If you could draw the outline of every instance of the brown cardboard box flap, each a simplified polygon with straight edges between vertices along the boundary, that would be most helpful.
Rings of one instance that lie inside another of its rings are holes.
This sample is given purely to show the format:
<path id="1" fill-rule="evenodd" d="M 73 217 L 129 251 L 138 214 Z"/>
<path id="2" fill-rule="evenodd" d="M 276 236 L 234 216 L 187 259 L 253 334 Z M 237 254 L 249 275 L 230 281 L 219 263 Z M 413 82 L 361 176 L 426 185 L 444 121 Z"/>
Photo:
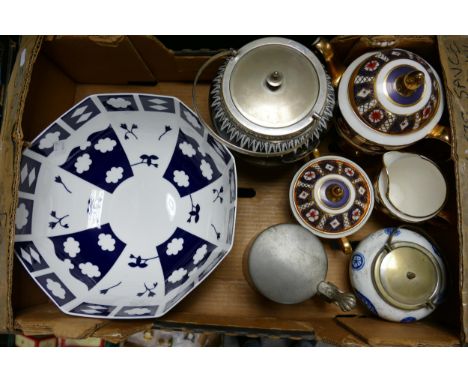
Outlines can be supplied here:
<path id="1" fill-rule="evenodd" d="M 130 40 L 150 69 L 155 77 L 159 81 L 188 81 L 192 82 L 198 70 L 207 60 L 207 56 L 186 56 L 180 57 L 175 55 L 173 51 L 164 46 L 155 36 L 129 36 Z M 220 64 L 221 60 L 219 60 L 208 67 L 199 80 L 211 80 Z"/>
<path id="2" fill-rule="evenodd" d="M 44 52 L 76 82 L 120 84 L 125 84 L 129 82 L 154 82 L 155 78 L 127 36 L 62 36 L 47 39 L 44 45 Z"/>
<path id="3" fill-rule="evenodd" d="M 27 335 L 52 334 L 58 337 L 73 338 L 85 338 L 91 336 L 97 329 L 105 324 L 107 320 L 93 319 L 87 319 L 83 320 L 81 317 L 67 316 L 63 315 L 56 307 L 51 304 L 45 304 L 30 308 L 22 312 L 21 316 L 15 321 L 15 329 L 20 331 Z"/>
<path id="4" fill-rule="evenodd" d="M 112 342 L 119 342 L 124 340 L 129 336 L 134 333 L 151 329 L 153 324 L 150 320 L 124 320 L 115 321 L 100 319 L 77 317 L 64 314 L 51 303 L 46 303 L 30 308 L 24 310 L 15 322 L 15 329 L 20 331 L 27 335 L 35 335 L 52 334 L 57 337 L 61 337 L 77 339 L 86 338 L 91 336 L 96 337 L 103 338 Z"/>
<path id="5" fill-rule="evenodd" d="M 467 342 L 468 328 L 468 284 L 464 281 L 468 279 L 468 259 L 468 141 L 468 38 L 464 36 L 442 36 L 438 38 L 440 58 L 446 85 L 447 102 L 450 116 L 451 126 L 457 126 L 452 131 L 454 142 L 452 151 L 455 163 L 456 179 L 458 194 L 458 222 L 460 242 L 460 289 L 463 309 L 462 314 L 462 331 L 463 341 Z"/>
<path id="6" fill-rule="evenodd" d="M 0 162 L 2 169 L 0 180 L 0 299 L 0 331 L 5 331 L 11 329 L 13 321 L 13 316 L 11 300 L 13 247 L 14 233 L 14 211 L 16 207 L 17 189 L 17 177 L 16 170 L 19 164 L 22 142 L 22 134 L 21 123 L 25 101 L 28 91 L 31 78 L 31 73 L 41 45 L 42 37 L 25 37 L 22 41 L 18 57 L 7 88 L 7 98 L 4 107 L 4 115 L 0 133 Z"/>
<path id="7" fill-rule="evenodd" d="M 453 346 L 461 344 L 457 335 L 446 329 L 427 321 L 422 321 L 406 324 L 387 322 L 385 326 L 381 325 L 381 319 L 368 317 L 338 317 L 337 320 L 341 325 L 366 343 L 371 346 Z"/>

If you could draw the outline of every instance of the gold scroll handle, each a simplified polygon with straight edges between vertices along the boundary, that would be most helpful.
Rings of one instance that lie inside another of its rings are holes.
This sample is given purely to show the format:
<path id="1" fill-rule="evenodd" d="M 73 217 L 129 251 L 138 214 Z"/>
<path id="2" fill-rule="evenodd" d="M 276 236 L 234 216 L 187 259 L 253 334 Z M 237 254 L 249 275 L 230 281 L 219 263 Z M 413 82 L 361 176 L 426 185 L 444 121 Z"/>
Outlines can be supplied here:
<path id="1" fill-rule="evenodd" d="M 328 71 L 331 77 L 332 86 L 336 88 L 340 82 L 341 78 L 345 71 L 345 68 L 343 64 L 334 58 L 335 54 L 332 46 L 328 40 L 321 37 L 319 37 L 314 43 L 313 45 L 322 55 L 326 63 Z"/>
<path id="2" fill-rule="evenodd" d="M 350 242 L 346 237 L 343 237 L 339 239 L 341 249 L 345 254 L 346 255 L 350 255 L 353 253 L 353 249 Z"/>
<path id="3" fill-rule="evenodd" d="M 426 137 L 426 138 L 431 139 L 436 139 L 441 141 L 450 145 L 452 144 L 451 132 L 449 127 L 439 124 L 437 124 L 432 130 Z"/>

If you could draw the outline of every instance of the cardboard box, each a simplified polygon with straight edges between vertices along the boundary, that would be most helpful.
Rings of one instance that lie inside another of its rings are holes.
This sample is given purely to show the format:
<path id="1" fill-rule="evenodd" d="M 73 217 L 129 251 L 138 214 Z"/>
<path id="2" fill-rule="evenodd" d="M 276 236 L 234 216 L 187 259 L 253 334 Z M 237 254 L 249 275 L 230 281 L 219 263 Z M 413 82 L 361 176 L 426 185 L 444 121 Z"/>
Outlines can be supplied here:
<path id="1" fill-rule="evenodd" d="M 192 81 L 198 69 L 209 57 L 176 55 L 165 47 L 154 37 L 132 36 L 84 36 L 34 37 L 23 38 L 8 90 L 5 117 L 0 140 L 0 331 L 20 331 L 29 335 L 53 334 L 60 337 L 75 338 L 95 337 L 118 342 L 137 332 L 158 328 L 251 335 L 262 335 L 323 340 L 338 345 L 392 345 L 447 346 L 465 344 L 468 327 L 468 288 L 464 282 L 468 270 L 464 260 L 468 260 L 468 165 L 468 124 L 467 73 L 468 39 L 460 37 L 430 37 L 426 36 L 342 37 L 333 39 L 338 58 L 346 64 L 363 52 L 387 46 L 407 48 L 423 56 L 444 76 L 448 106 L 442 122 L 451 126 L 454 143 L 452 151 L 454 160 L 443 165 L 450 187 L 448 207 L 456 217 L 454 225 L 426 224 L 447 256 L 451 285 L 447 301 L 425 320 L 409 324 L 390 323 L 370 316 L 361 305 L 347 314 L 342 314 L 336 306 L 316 298 L 298 305 L 280 305 L 268 301 L 250 288 L 242 273 L 242 259 L 248 243 L 263 229 L 274 224 L 294 221 L 289 209 L 288 194 L 289 184 L 300 163 L 279 169 L 256 168 L 238 160 L 239 187 L 255 189 L 255 197 L 239 198 L 235 243 L 231 252 L 219 267 L 193 292 L 169 313 L 158 320 L 127 321 L 95 319 L 67 316 L 58 310 L 14 258 L 13 250 L 15 213 L 21 151 L 34 137 L 71 106 L 90 94 L 105 92 L 136 92 L 172 95 L 191 105 Z M 325 241 L 330 264 L 326 279 L 349 291 L 348 259 L 332 241 Z M 357 241 L 376 229 L 399 223 L 375 212 L 364 228 L 350 239 Z M 200 88 L 202 99 L 206 101 L 214 67 L 205 76 Z M 204 101 L 201 105 L 202 116 L 209 118 L 208 102 Z M 325 153 L 334 136 L 330 134 L 327 142 L 321 143 L 320 150 Z M 372 159 L 367 168 L 372 171 Z"/>

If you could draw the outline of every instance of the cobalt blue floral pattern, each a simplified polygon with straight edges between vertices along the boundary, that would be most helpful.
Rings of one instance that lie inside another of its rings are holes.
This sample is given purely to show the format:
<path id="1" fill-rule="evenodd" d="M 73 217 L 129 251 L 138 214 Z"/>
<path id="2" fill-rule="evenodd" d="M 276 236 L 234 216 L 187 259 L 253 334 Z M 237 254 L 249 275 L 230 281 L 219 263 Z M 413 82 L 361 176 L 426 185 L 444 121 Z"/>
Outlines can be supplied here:
<path id="1" fill-rule="evenodd" d="M 53 300 L 60 306 L 64 305 L 71 301 L 75 299 L 74 295 L 66 286 L 55 273 L 51 273 L 36 277 L 36 280 L 42 288 L 42 289 L 46 291 Z"/>
<path id="2" fill-rule="evenodd" d="M 134 99 L 133 95 L 120 95 L 116 94 L 114 95 L 106 95 L 98 97 L 101 102 L 106 109 L 106 110 L 111 112 L 114 111 L 134 111 L 138 109 Z"/>
<path id="3" fill-rule="evenodd" d="M 377 316 L 378 316 L 378 313 L 375 307 L 371 301 L 365 296 L 362 293 L 355 289 L 355 291 L 354 289 L 356 295 L 360 300 L 367 308 L 371 313 Z"/>
<path id="4" fill-rule="evenodd" d="M 64 169 L 90 183 L 94 184 L 111 193 L 125 180 L 134 175 L 124 150 L 120 143 L 118 137 L 110 125 L 107 129 L 91 134 L 83 148 L 79 147 L 72 149 L 65 163 L 60 166 Z"/>
<path id="5" fill-rule="evenodd" d="M 226 251 L 222 250 L 214 258 L 209 261 L 207 261 L 207 265 L 205 269 L 198 275 L 199 279 L 202 279 L 212 271 L 213 269 L 226 254 Z"/>
<path id="6" fill-rule="evenodd" d="M 416 320 L 416 318 L 414 317 L 408 316 L 410 317 L 407 317 L 403 318 L 400 322 L 404 323 L 408 323 L 415 322 Z"/>
<path id="7" fill-rule="evenodd" d="M 158 307 L 157 305 L 153 306 L 125 306 L 119 310 L 116 314 L 117 317 L 123 317 L 127 318 L 136 317 L 153 317 L 157 311 Z"/>
<path id="8" fill-rule="evenodd" d="M 354 253 L 351 260 L 351 265 L 353 270 L 358 271 L 356 270 L 360 270 L 364 267 L 365 263 L 365 257 L 360 253 Z"/>
<path id="9" fill-rule="evenodd" d="M 55 144 L 68 138 L 70 135 L 64 128 L 59 125 L 55 123 L 37 138 L 36 138 L 30 148 L 33 151 L 46 157 L 50 155 L 54 150 Z"/>
<path id="10" fill-rule="evenodd" d="M 116 94 L 91 95 L 72 108 L 40 134 L 24 152 L 20 166 L 19 189 L 22 193 L 18 200 L 15 225 L 16 235 L 14 250 L 16 256 L 42 289 L 63 312 L 75 315 L 124 319 L 159 317 L 173 307 L 202 281 L 224 258 L 232 245 L 237 197 L 237 181 L 234 159 L 230 152 L 206 131 L 195 114 L 179 101 L 171 97 L 142 94 Z M 115 213 L 122 201 L 130 203 L 129 212 L 135 206 L 155 206 L 144 222 L 139 218 L 130 219 L 129 235 L 117 219 L 126 219 L 126 209 L 122 208 L 122 214 Z M 148 190 L 163 190 L 168 199 L 161 204 L 156 200 L 138 200 L 139 193 L 133 190 L 133 185 L 145 187 L 149 179 L 153 182 Z M 157 223 L 150 234 L 138 239 L 133 237 L 133 224 L 144 232 L 143 226 L 176 213 L 181 217 L 172 222 L 161 222 L 169 227 L 160 230 Z M 149 241 L 140 247 L 139 240 Z"/>
<path id="11" fill-rule="evenodd" d="M 171 299 L 166 303 L 165 310 L 168 311 L 177 304 L 184 295 L 194 287 L 194 283 L 190 283 L 190 284 L 183 288 L 176 296 Z"/>
<path id="12" fill-rule="evenodd" d="M 166 282 L 165 285 L 166 294 L 175 288 L 185 283 L 191 275 L 191 272 L 195 272 L 202 267 L 212 252 L 216 247 L 215 245 L 179 228 L 178 227 L 171 237 L 166 241 L 157 247 L 157 250 Z"/>
<path id="13" fill-rule="evenodd" d="M 33 212 L 33 208 L 34 204 L 33 200 L 28 199 L 19 197 L 18 206 L 16 212 L 16 219 L 15 223 L 16 227 L 16 235 L 29 234 L 31 233 L 32 218 Z"/>
<path id="14" fill-rule="evenodd" d="M 105 224 L 100 229 L 94 228 L 76 233 L 50 237 L 48 238 L 54 243 L 55 253 L 58 258 L 66 263 L 70 273 L 77 279 L 87 285 L 89 290 L 93 287 L 107 274 L 119 257 L 125 246 L 113 232 L 109 224 Z"/>
<path id="15" fill-rule="evenodd" d="M 196 140 L 185 134 L 180 130 L 175 150 L 170 163 L 163 176 L 176 187 L 181 197 L 191 194 L 199 190 L 216 181 L 221 175 L 216 165 L 210 155 L 201 152 L 199 145 Z"/>
<path id="16" fill-rule="evenodd" d="M 390 235 L 393 233 L 393 236 L 397 236 L 401 234 L 401 230 L 395 227 L 386 227 L 388 228 L 384 228 L 384 230 L 385 234 Z"/>

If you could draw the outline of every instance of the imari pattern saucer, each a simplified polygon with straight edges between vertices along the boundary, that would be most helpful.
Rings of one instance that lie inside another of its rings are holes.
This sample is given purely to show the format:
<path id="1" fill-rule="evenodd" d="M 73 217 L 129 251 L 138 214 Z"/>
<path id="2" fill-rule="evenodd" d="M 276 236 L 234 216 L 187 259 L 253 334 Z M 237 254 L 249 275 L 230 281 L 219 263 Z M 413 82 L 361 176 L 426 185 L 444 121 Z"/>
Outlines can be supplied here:
<path id="1" fill-rule="evenodd" d="M 369 217 L 373 208 L 374 200 L 372 185 L 367 175 L 361 167 L 346 158 L 335 156 L 325 156 L 313 160 L 304 165 L 296 174 L 291 184 L 290 191 L 290 203 L 293 214 L 300 224 L 318 236 L 326 238 L 338 238 L 350 235 L 362 227 Z"/>
<path id="2" fill-rule="evenodd" d="M 172 97 L 144 94 L 102 94 L 88 97 L 68 111 L 46 129 L 23 154 L 20 171 L 19 196 L 16 218 L 15 254 L 40 287 L 64 313 L 80 316 L 129 319 L 163 316 L 207 277 L 223 259 L 232 247 L 236 210 L 237 186 L 235 162 L 229 151 L 205 131 L 195 114 L 180 101 Z"/>

